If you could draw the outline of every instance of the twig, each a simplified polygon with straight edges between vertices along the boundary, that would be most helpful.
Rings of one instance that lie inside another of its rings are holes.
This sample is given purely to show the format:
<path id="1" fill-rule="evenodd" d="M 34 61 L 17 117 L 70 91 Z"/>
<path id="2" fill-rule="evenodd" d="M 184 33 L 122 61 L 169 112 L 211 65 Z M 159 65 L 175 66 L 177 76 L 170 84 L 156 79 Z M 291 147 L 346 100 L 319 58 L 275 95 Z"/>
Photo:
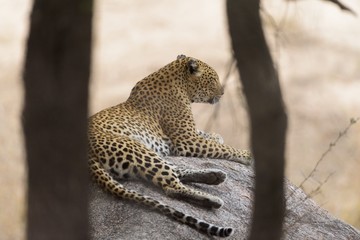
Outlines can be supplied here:
<path id="1" fill-rule="evenodd" d="M 294 203 L 290 209 L 286 209 L 286 216 L 289 212 L 289 210 L 293 210 L 295 212 L 298 208 L 300 206 L 304 204 L 304 202 L 305 202 L 318 194 L 323 186 L 323 185 L 327 183 L 330 178 L 334 173 L 332 173 L 328 175 L 324 181 L 320 183 L 318 187 L 310 192 L 309 194 L 306 194 L 305 198 L 300 198 L 296 200 L 298 201 Z M 305 216 L 307 215 L 305 213 L 300 216 L 300 217 L 295 219 L 295 221 L 287 225 L 285 229 L 285 232 L 289 233 L 289 229 L 290 230 L 298 223 L 302 222 Z M 318 205 L 316 209 L 320 209 L 322 206 L 323 205 Z M 287 198 L 287 202 L 289 199 L 290 198 Z M 288 206 L 291 204 L 287 204 Z M 295 188 L 294 193 L 296 190 Z"/>
<path id="2" fill-rule="evenodd" d="M 338 0 L 324 0 L 327 1 L 331 2 L 338 6 L 341 10 L 348 11 L 354 15 L 355 16 L 357 16 L 356 12 L 353 11 L 353 10 L 346 6 Z"/>
<path id="3" fill-rule="evenodd" d="M 330 177 L 334 175 L 334 172 L 333 172 L 329 174 L 324 181 L 320 182 L 317 188 L 313 189 L 308 195 L 310 199 L 311 198 L 317 195 L 324 184 L 326 184 L 330 178 Z"/>
<path id="4" fill-rule="evenodd" d="M 357 16 L 356 12 L 351 9 L 342 3 L 338 0 L 324 0 L 322 1 L 327 1 L 333 3 L 338 6 L 341 10 L 347 11 L 355 16 Z M 290 0 L 293 1 L 298 1 L 296 0 Z"/>
<path id="5" fill-rule="evenodd" d="M 302 199 L 303 198 L 299 198 L 295 206 L 293 206 L 289 209 L 286 209 L 286 214 L 287 216 L 289 212 L 287 211 L 292 210 L 295 212 L 299 206 L 303 205 L 306 201 L 317 195 L 324 184 L 326 184 L 330 178 L 333 174 L 334 173 L 332 173 L 327 176 L 327 177 L 320 185 L 309 194 L 306 194 L 306 197 Z M 304 224 L 304 218 L 308 216 L 306 213 L 305 213 L 296 218 L 295 221 L 287 225 L 286 224 L 285 230 L 284 228 L 285 233 L 290 234 L 290 232 L 288 231 L 292 230 L 292 232 L 296 231 L 299 227 L 299 225 Z M 315 210 L 317 211 L 321 208 L 322 208 L 324 204 L 320 204 L 316 206 Z M 314 214 L 314 211 L 313 211 L 309 214 Z M 292 228 L 297 227 L 294 229 Z"/>
<path id="6" fill-rule="evenodd" d="M 300 184 L 298 187 L 298 188 L 302 188 L 305 183 L 306 182 L 307 182 L 309 178 L 313 177 L 314 174 L 317 170 L 320 163 L 324 160 L 326 156 L 336 145 L 341 138 L 347 133 L 350 128 L 350 127 L 356 123 L 360 120 L 360 118 L 352 118 L 351 117 L 350 122 L 346 128 L 342 131 L 340 131 L 338 136 L 337 137 L 334 141 L 330 143 L 328 149 L 324 152 L 316 163 L 313 169 L 312 170 L 304 179 Z"/>

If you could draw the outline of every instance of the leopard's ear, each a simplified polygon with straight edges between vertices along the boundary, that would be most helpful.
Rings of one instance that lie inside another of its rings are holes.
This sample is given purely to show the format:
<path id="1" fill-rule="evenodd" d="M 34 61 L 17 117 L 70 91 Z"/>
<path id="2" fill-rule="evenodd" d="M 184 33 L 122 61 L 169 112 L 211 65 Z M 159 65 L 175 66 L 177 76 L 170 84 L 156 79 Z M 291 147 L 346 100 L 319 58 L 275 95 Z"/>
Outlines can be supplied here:
<path id="1" fill-rule="evenodd" d="M 190 73 L 191 74 L 197 75 L 199 68 L 199 66 L 197 62 L 196 61 L 196 60 L 190 58 L 188 62 L 187 61 L 187 66 Z"/>
<path id="2" fill-rule="evenodd" d="M 177 60 L 181 59 L 185 59 L 187 57 L 185 55 L 181 54 L 177 56 Z"/>

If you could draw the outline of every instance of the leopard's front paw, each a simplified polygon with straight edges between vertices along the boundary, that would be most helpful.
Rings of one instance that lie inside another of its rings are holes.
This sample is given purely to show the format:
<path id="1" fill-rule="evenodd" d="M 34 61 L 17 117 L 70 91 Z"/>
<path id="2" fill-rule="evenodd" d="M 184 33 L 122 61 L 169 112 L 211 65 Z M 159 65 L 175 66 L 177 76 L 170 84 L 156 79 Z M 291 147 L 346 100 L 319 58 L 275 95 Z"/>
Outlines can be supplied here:
<path id="1" fill-rule="evenodd" d="M 212 139 L 220 144 L 224 144 L 224 141 L 221 135 L 216 133 L 211 133 L 211 139 Z"/>
<path id="2" fill-rule="evenodd" d="M 197 130 L 197 133 L 204 138 L 208 140 L 214 141 L 220 144 L 224 144 L 224 141 L 221 135 L 216 133 L 209 133 L 201 130 Z"/>

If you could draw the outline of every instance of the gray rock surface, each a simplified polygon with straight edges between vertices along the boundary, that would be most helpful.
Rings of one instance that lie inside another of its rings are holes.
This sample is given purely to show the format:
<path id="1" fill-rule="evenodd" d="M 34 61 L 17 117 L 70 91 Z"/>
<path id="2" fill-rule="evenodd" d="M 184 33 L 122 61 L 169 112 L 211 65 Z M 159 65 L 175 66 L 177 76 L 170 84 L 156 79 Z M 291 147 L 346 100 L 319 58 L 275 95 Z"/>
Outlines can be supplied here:
<path id="1" fill-rule="evenodd" d="M 252 168 L 234 162 L 223 160 L 215 160 L 192 158 L 168 157 L 169 161 L 191 168 L 214 168 L 224 170 L 227 174 L 227 181 L 217 186 L 211 186 L 200 184 L 191 184 L 192 186 L 217 196 L 224 200 L 224 206 L 217 210 L 204 209 L 181 200 L 166 197 L 162 190 L 150 185 L 139 181 L 123 182 L 125 186 L 157 199 L 167 204 L 195 217 L 203 219 L 219 226 L 226 226 L 235 228 L 234 235 L 228 238 L 237 240 L 246 239 L 251 222 L 251 212 L 253 200 L 254 183 L 254 174 Z M 131 202 L 118 199 L 104 192 L 96 184 L 91 184 L 90 197 L 91 238 L 96 239 L 133 240 L 148 240 L 167 239 L 171 240 L 206 239 L 213 239 L 187 226 L 147 208 Z M 311 239 L 360 240 L 360 232 L 355 228 L 332 216 L 305 195 L 303 191 L 286 182 L 287 194 L 287 204 L 284 239 Z"/>

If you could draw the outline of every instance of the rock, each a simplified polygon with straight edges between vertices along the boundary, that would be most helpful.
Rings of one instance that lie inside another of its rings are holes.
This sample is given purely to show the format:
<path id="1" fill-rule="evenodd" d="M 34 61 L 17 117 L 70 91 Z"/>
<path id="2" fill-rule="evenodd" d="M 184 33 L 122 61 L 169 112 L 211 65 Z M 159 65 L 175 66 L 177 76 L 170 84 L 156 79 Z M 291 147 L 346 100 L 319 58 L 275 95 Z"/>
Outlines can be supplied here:
<path id="1" fill-rule="evenodd" d="M 218 226 L 235 228 L 234 234 L 226 239 L 246 239 L 251 222 L 251 212 L 253 200 L 254 183 L 254 174 L 252 168 L 231 161 L 193 158 L 170 157 L 166 160 L 191 168 L 214 168 L 224 170 L 227 174 L 227 180 L 222 184 L 215 186 L 211 186 L 203 184 L 189 184 L 195 187 L 224 199 L 224 206 L 216 211 L 202 208 L 184 201 L 167 197 L 162 190 L 141 181 L 130 181 L 122 183 L 127 187 L 152 197 L 195 217 L 200 218 Z M 90 192 L 90 213 L 91 227 L 90 234 L 93 239 L 129 240 L 180 239 L 209 239 L 209 237 L 187 226 L 147 208 L 131 202 L 122 200 L 102 191 L 97 185 L 91 183 Z M 284 239 L 322 239 L 351 240 L 360 239 L 360 233 L 357 229 L 334 217 L 320 207 L 312 200 L 308 198 L 304 192 L 286 181 L 287 197 L 287 206 L 285 224 Z"/>

